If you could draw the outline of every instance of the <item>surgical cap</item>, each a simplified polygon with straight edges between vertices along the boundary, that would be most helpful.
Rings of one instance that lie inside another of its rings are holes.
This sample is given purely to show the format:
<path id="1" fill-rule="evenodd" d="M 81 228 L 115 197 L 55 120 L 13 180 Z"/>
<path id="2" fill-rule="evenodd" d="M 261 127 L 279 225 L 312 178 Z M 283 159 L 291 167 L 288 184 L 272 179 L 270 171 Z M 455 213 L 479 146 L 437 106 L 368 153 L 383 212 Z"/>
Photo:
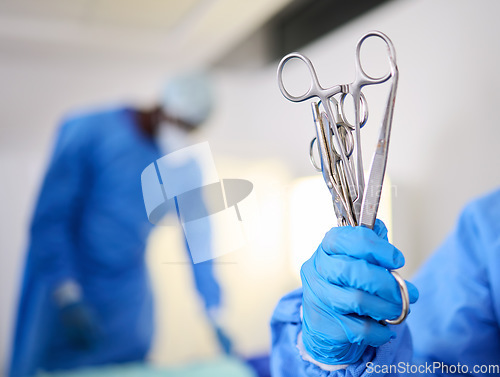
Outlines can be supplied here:
<path id="1" fill-rule="evenodd" d="M 167 82 L 161 94 L 161 104 L 165 112 L 172 117 L 177 118 L 194 126 L 196 126 L 204 122 L 210 114 L 213 106 L 213 98 L 211 86 L 207 76 L 201 73 L 190 73 L 177 76 Z"/>

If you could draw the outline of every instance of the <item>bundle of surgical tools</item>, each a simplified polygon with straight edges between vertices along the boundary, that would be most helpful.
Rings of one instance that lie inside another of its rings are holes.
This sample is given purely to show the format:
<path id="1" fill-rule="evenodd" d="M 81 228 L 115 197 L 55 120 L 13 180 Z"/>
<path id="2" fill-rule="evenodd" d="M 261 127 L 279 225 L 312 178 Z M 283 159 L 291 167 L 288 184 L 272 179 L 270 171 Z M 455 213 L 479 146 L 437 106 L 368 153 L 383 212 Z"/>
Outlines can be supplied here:
<path id="1" fill-rule="evenodd" d="M 311 103 L 316 133 L 316 137 L 310 143 L 310 158 L 314 167 L 321 172 L 332 197 L 338 225 L 365 226 L 373 229 L 379 205 L 387 161 L 389 143 L 398 78 L 395 50 L 391 40 L 384 34 L 378 31 L 370 31 L 359 40 L 356 48 L 355 71 L 355 80 L 351 83 L 324 88 L 320 85 L 313 65 L 307 57 L 299 53 L 290 53 L 282 59 L 278 67 L 278 85 L 284 97 L 293 102 L 300 102 L 314 98 L 318 100 Z M 361 129 L 368 121 L 368 108 L 366 99 L 362 92 L 364 86 L 384 83 L 390 80 L 391 86 L 376 148 L 372 161 L 366 186 L 361 151 Z M 366 74 L 362 67 L 360 54 L 362 45 L 369 37 L 379 37 L 386 43 L 388 52 L 389 70 L 384 76 L 375 78 Z M 298 59 L 304 63 L 309 71 L 311 82 L 308 90 L 303 95 L 295 96 L 286 91 L 283 81 L 283 69 L 291 59 Z M 406 283 L 395 271 L 391 271 L 400 286 L 403 306 L 400 317 L 387 323 L 396 324 L 401 323 L 407 316 L 409 309 L 409 299 Z M 348 94 L 352 97 L 354 104 L 354 125 L 348 121 L 344 108 Z M 318 165 L 314 158 L 314 149 L 316 145 L 320 160 Z"/>

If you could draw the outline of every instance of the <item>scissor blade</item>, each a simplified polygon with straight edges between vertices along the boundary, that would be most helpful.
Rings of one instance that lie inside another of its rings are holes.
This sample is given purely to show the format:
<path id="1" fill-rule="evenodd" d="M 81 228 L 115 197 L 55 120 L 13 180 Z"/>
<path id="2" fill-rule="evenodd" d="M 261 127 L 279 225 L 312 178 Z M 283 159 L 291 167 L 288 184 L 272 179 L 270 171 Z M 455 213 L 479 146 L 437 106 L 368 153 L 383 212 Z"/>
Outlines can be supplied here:
<path id="1" fill-rule="evenodd" d="M 392 75 L 393 83 L 389 94 L 388 103 L 384 117 L 376 150 L 372 162 L 368 179 L 368 183 L 365 188 L 362 204 L 359 224 L 373 229 L 378 209 L 386 167 L 392 122 L 398 79 L 398 71 L 394 61 L 392 67 Z"/>
<path id="2" fill-rule="evenodd" d="M 353 206 L 355 217 L 360 220 L 363 197 L 364 192 L 365 188 L 364 173 L 361 149 L 361 142 L 360 133 L 361 125 L 360 108 L 361 94 L 360 89 L 356 89 L 353 94 L 354 99 L 355 115 L 355 137 L 354 150 L 355 162 L 354 160 L 355 168 L 356 182 L 358 193 L 357 197 L 353 201 Z"/>

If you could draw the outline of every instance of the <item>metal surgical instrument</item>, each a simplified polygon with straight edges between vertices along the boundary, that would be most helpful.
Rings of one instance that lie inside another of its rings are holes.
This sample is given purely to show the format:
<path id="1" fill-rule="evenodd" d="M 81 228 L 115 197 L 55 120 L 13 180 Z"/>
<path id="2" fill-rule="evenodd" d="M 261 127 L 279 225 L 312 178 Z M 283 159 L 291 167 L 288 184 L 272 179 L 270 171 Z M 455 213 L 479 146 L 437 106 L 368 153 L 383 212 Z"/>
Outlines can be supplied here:
<path id="1" fill-rule="evenodd" d="M 305 56 L 296 52 L 289 54 L 282 59 L 278 67 L 278 85 L 283 96 L 293 102 L 300 102 L 315 98 L 318 102 L 311 102 L 316 135 L 310 144 L 310 159 L 316 170 L 321 171 L 326 184 L 331 194 L 334 208 L 339 226 L 349 225 L 354 226 L 361 225 L 373 229 L 378 209 L 387 161 L 389 143 L 398 78 L 398 72 L 394 47 L 390 39 L 384 34 L 378 31 L 371 31 L 361 37 L 356 46 L 355 65 L 355 80 L 351 83 L 324 88 L 320 85 L 313 63 Z M 361 151 L 361 140 L 360 131 L 367 121 L 368 117 L 367 101 L 362 92 L 364 86 L 384 83 L 390 80 L 391 84 L 390 91 L 376 149 L 372 161 L 367 183 L 365 187 L 364 172 Z M 387 47 L 389 66 L 389 72 L 380 77 L 369 76 L 362 67 L 360 54 L 363 43 L 370 37 L 377 37 L 383 40 Z M 287 63 L 294 59 L 298 59 L 306 65 L 310 76 L 310 85 L 306 92 L 297 96 L 290 94 L 285 87 L 283 80 L 283 70 Z M 397 272 L 391 271 L 400 287 L 402 302 L 402 313 L 397 319 L 384 321 L 390 324 L 400 324 L 409 313 L 409 295 L 405 282 Z M 354 102 L 354 125 L 348 121 L 344 108 L 347 95 L 351 95 Z M 315 144 L 318 151 L 320 162 L 319 166 L 313 157 Z"/>

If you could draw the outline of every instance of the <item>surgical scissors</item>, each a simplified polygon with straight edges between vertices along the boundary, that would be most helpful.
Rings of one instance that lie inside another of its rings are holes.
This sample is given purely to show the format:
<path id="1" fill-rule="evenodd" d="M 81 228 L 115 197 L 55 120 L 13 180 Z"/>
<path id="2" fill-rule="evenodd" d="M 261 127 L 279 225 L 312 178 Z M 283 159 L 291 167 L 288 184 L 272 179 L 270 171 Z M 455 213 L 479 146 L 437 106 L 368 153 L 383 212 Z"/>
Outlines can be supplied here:
<path id="1" fill-rule="evenodd" d="M 352 225 L 361 225 L 373 229 L 380 200 L 383 181 L 385 173 L 396 91 L 399 76 L 396 62 L 395 49 L 390 39 L 384 34 L 378 31 L 370 31 L 356 43 L 355 78 L 352 83 L 324 88 L 320 85 L 313 63 L 305 56 L 296 52 L 289 54 L 282 59 L 278 67 L 278 85 L 284 97 L 293 102 L 300 102 L 314 98 L 320 101 L 311 103 L 316 134 L 310 145 L 310 156 L 312 164 L 318 171 L 322 171 L 323 177 L 331 194 L 339 226 Z M 362 159 L 360 130 L 368 120 L 367 102 L 361 90 L 364 86 L 384 83 L 390 79 L 392 83 L 377 145 L 370 169 L 367 186 L 365 187 L 363 163 Z M 364 70 L 361 63 L 361 48 L 364 42 L 371 37 L 381 38 L 387 46 L 390 69 L 386 74 L 380 77 L 369 76 Z M 283 69 L 291 59 L 298 59 L 306 65 L 310 76 L 310 85 L 306 92 L 297 96 L 290 94 L 285 87 L 283 80 Z M 397 319 L 384 321 L 390 324 L 400 324 L 409 313 L 409 295 L 405 282 L 397 272 L 390 270 L 400 287 L 402 302 L 402 313 Z M 354 103 L 354 125 L 350 124 L 345 113 L 344 107 L 346 95 L 352 95 Z M 320 158 L 320 166 L 314 161 L 313 150 L 316 142 Z M 320 111 L 320 103 L 325 112 Z M 335 99 L 338 94 L 340 99 Z"/>
<path id="2" fill-rule="evenodd" d="M 360 129 L 364 124 L 368 116 L 368 112 L 365 100 L 361 90 L 364 86 L 384 83 L 392 77 L 392 73 L 395 67 L 395 50 L 391 41 L 386 35 L 378 31 L 371 31 L 363 36 L 359 41 L 356 48 L 355 71 L 355 78 L 352 83 L 324 88 L 320 85 L 315 69 L 311 61 L 305 56 L 296 52 L 289 54 L 282 59 L 278 67 L 278 85 L 284 97 L 293 102 L 300 102 L 314 98 L 318 98 L 326 112 L 326 116 L 332 125 L 340 124 L 354 131 L 354 172 L 347 168 L 350 164 L 345 148 L 339 135 L 337 127 L 331 126 L 333 137 L 329 142 L 340 157 L 344 167 L 346 179 L 351 199 L 353 203 L 355 218 L 359 220 L 365 186 L 361 150 Z M 389 61 L 391 65 L 391 71 L 380 77 L 371 77 L 364 70 L 361 63 L 361 46 L 369 37 L 379 37 L 385 42 L 388 48 Z M 310 76 L 310 85 L 307 91 L 301 95 L 295 96 L 291 94 L 286 90 L 283 80 L 283 71 L 287 63 L 294 58 L 300 60 L 307 66 Z M 352 95 L 354 103 L 354 125 L 350 124 L 344 111 L 344 101 L 348 94 Z M 341 93 L 340 104 L 333 97 Z M 335 105 L 336 111 L 332 108 L 332 101 Z M 360 115 L 363 108 L 363 116 Z"/>

